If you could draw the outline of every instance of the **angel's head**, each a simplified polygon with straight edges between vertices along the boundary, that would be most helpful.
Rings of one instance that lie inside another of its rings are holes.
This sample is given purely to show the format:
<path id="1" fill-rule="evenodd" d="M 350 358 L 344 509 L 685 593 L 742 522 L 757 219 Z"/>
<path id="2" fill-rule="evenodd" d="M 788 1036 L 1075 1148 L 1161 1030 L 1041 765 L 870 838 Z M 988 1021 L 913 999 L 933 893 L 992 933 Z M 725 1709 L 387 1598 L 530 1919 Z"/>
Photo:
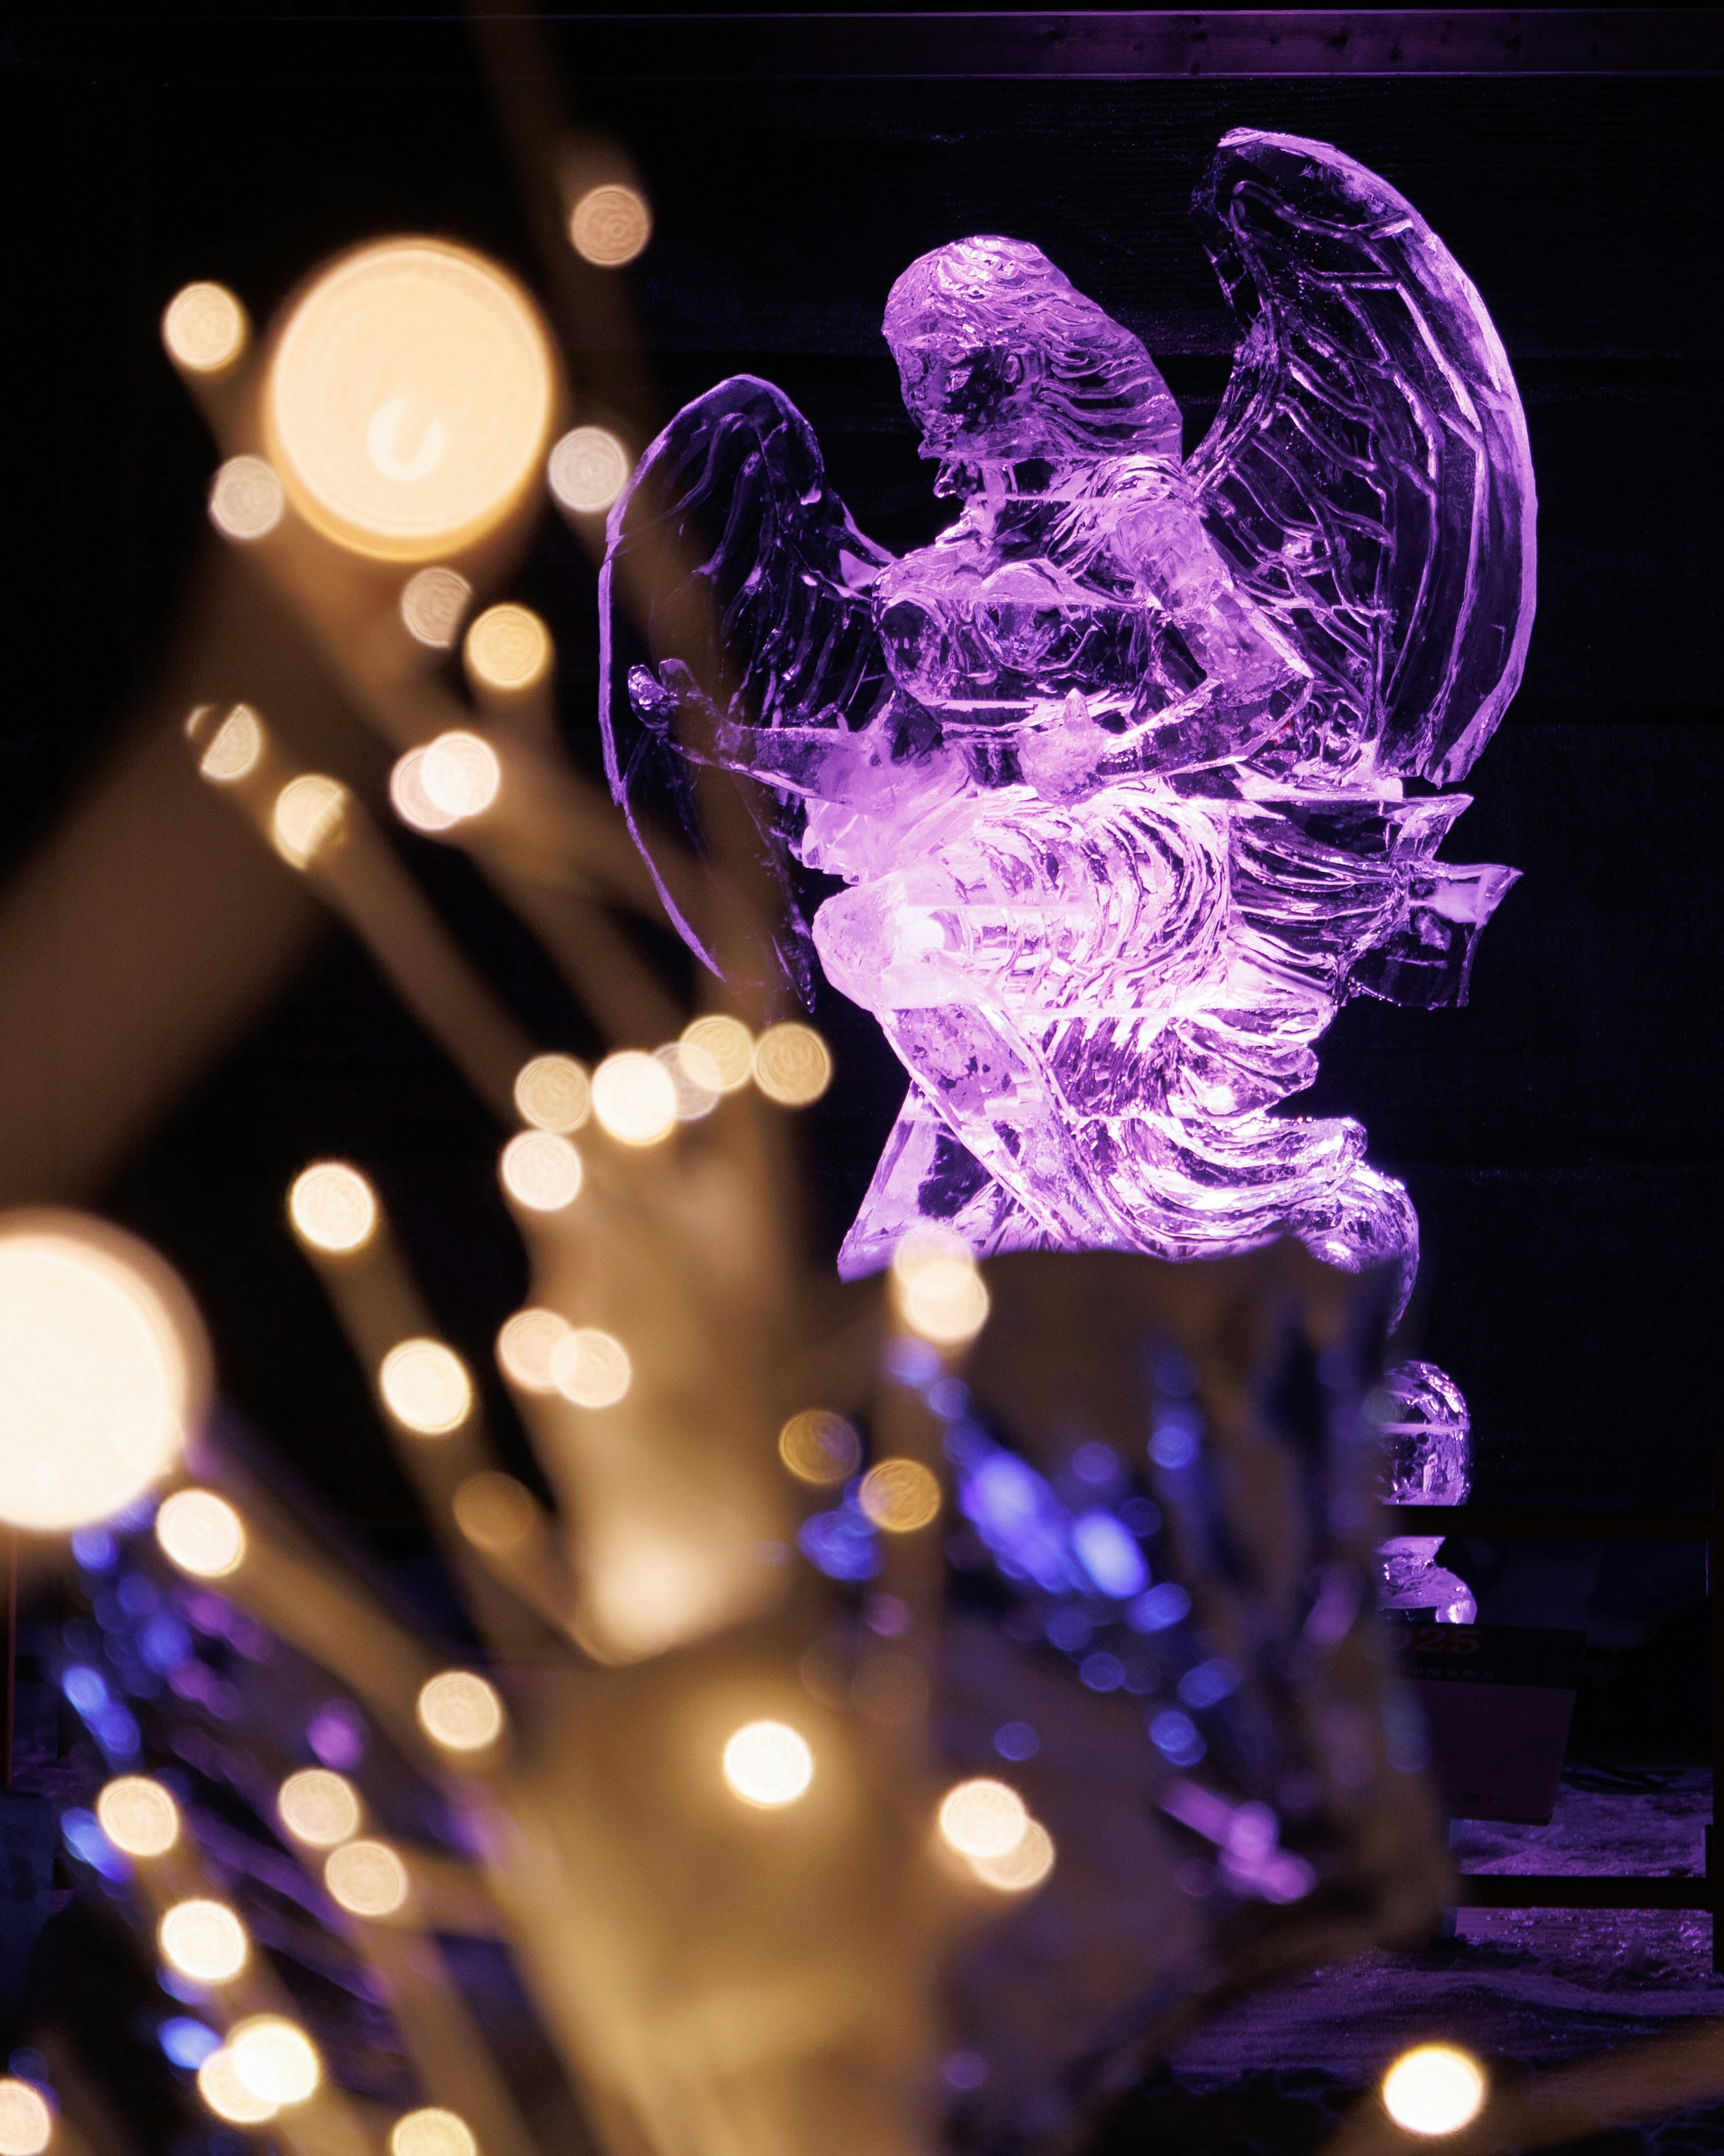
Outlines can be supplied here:
<path id="1" fill-rule="evenodd" d="M 950 244 L 917 259 L 899 277 L 889 295 L 883 331 L 898 364 L 906 408 L 923 429 L 922 454 L 952 468 L 1046 459 L 1058 465 L 1137 452 L 1179 457 L 1181 431 L 1178 408 L 1142 342 L 1085 296 L 1033 244 L 1008 239 L 981 235 Z"/>

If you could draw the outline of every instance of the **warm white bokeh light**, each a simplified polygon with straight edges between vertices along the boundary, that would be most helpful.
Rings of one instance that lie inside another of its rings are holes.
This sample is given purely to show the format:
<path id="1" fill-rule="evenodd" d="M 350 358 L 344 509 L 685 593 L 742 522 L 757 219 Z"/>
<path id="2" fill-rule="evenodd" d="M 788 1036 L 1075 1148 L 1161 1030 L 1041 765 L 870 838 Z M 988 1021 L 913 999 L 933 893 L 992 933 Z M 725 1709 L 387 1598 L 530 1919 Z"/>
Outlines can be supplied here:
<path id="1" fill-rule="evenodd" d="M 146 1247 L 105 1224 L 71 1213 L 42 1211 L 0 1216 L 0 1520 L 23 1528 L 55 1532 L 94 1524 L 135 1502 L 172 1466 L 203 1405 L 205 1352 L 195 1312 L 174 1276 Z"/>
<path id="2" fill-rule="evenodd" d="M 681 1043 L 710 1060 L 715 1082 L 721 1092 L 732 1092 L 746 1084 L 752 1072 L 755 1039 L 746 1024 L 729 1015 L 714 1014 L 695 1019 L 680 1035 Z"/>
<path id="3" fill-rule="evenodd" d="M 622 491 L 629 476 L 629 458 L 621 441 L 609 429 L 585 424 L 565 434 L 552 449 L 546 474 L 552 495 L 562 508 L 580 515 L 597 515 L 607 511 Z"/>
<path id="4" fill-rule="evenodd" d="M 195 374 L 214 374 L 230 366 L 241 356 L 249 338 L 249 326 L 244 309 L 234 294 L 214 282 L 198 281 L 182 288 L 165 310 L 161 326 L 164 345 L 174 363 Z"/>
<path id="5" fill-rule="evenodd" d="M 351 1840 L 332 1852 L 323 1868 L 326 1886 L 336 1903 L 351 1913 L 372 1919 L 392 1915 L 404 1907 L 408 1893 L 408 1878 L 399 1856 L 387 1843 L 369 1839 Z"/>
<path id="6" fill-rule="evenodd" d="M 428 749 L 419 745 L 405 752 L 392 767 L 389 782 L 390 803 L 398 818 L 410 828 L 425 834 L 436 835 L 452 829 L 460 819 L 436 805 L 424 788 L 424 766 Z"/>
<path id="7" fill-rule="evenodd" d="M 767 1809 L 786 1805 L 800 1798 L 810 1786 L 814 1773 L 813 1754 L 805 1739 L 791 1726 L 772 1719 L 753 1722 L 737 1730 L 728 1741 L 723 1753 L 723 1773 L 733 1792 L 752 1804 Z"/>
<path id="8" fill-rule="evenodd" d="M 532 1536 L 539 1523 L 539 1509 L 531 1493 L 516 1479 L 496 1471 L 485 1471 L 464 1481 L 455 1491 L 451 1504 L 456 1524 L 466 1538 L 480 1549 L 500 1553 L 516 1548 Z"/>
<path id="9" fill-rule="evenodd" d="M 302 1241 L 325 1254 L 342 1256 L 360 1250 L 371 1242 L 377 1227 L 379 1210 L 374 1191 L 365 1176 L 344 1163 L 326 1162 L 313 1163 L 296 1178 L 290 1191 L 289 1214 L 295 1232 Z"/>
<path id="10" fill-rule="evenodd" d="M 295 1839 L 317 1849 L 331 1849 L 357 1833 L 362 1810 L 357 1791 L 346 1778 L 331 1770 L 319 1768 L 300 1770 L 285 1778 L 277 1794 L 277 1811 L 283 1825 Z"/>
<path id="11" fill-rule="evenodd" d="M 833 1060 L 824 1040 L 813 1029 L 795 1021 L 769 1026 L 755 1044 L 752 1073 L 759 1089 L 774 1101 L 787 1106 L 804 1106 L 818 1099 L 829 1088 L 833 1075 Z"/>
<path id="12" fill-rule="evenodd" d="M 156 1537 L 162 1551 L 178 1568 L 200 1578 L 222 1578 L 235 1571 L 244 1558 L 248 1541 L 239 1514 L 226 1500 L 207 1490 L 187 1488 L 167 1497 L 157 1512 L 155 1525 Z"/>
<path id="13" fill-rule="evenodd" d="M 480 2156 L 478 2143 L 466 2124 L 455 2112 L 434 2106 L 404 2115 L 396 2124 L 390 2136 L 389 2156 Z"/>
<path id="14" fill-rule="evenodd" d="M 152 1858 L 166 1853 L 177 1841 L 180 1828 L 178 1809 L 171 1793 L 162 1784 L 146 1776 L 118 1777 L 104 1786 L 95 1804 L 97 1820 L 110 1841 L 125 1854 L 136 1858 Z"/>
<path id="15" fill-rule="evenodd" d="M 861 1442 L 857 1430 L 844 1418 L 829 1411 L 811 1409 L 790 1418 L 781 1429 L 778 1443 L 780 1456 L 786 1466 L 800 1481 L 816 1486 L 829 1486 L 848 1481 L 855 1472 L 861 1458 Z"/>
<path id="16" fill-rule="evenodd" d="M 569 1205 L 579 1194 L 583 1178 L 580 1155 L 567 1138 L 545 1130 L 531 1130 L 519 1134 L 505 1145 L 500 1158 L 500 1174 L 505 1191 L 520 1204 L 535 1212 L 554 1213 Z"/>
<path id="17" fill-rule="evenodd" d="M 541 1308 L 528 1308 L 514 1314 L 500 1330 L 497 1343 L 497 1358 L 503 1373 L 511 1382 L 531 1393 L 547 1395 L 557 1390 L 550 1362 L 553 1353 L 572 1328 L 558 1313 Z"/>
<path id="18" fill-rule="evenodd" d="M 501 766 L 490 743 L 469 731 L 456 729 L 439 736 L 426 747 L 418 777 L 423 792 L 436 809 L 454 819 L 466 819 L 479 816 L 495 803 L 501 786 Z"/>
<path id="19" fill-rule="evenodd" d="M 942 1800 L 938 1815 L 939 1831 L 947 1843 L 961 1855 L 972 1859 L 997 1859 L 1016 1848 L 1028 1830 L 1030 1819 L 1021 1799 L 1008 1785 L 992 1778 L 973 1778 L 954 1786 Z"/>
<path id="20" fill-rule="evenodd" d="M 254 2096 L 239 2078 L 230 2051 L 224 2047 L 212 2053 L 198 2069 L 197 2082 L 200 2095 L 211 2111 L 224 2121 L 237 2125 L 263 2124 L 275 2118 L 280 2107 Z"/>
<path id="21" fill-rule="evenodd" d="M 206 1898 L 192 1898 L 177 1902 L 166 1912 L 158 1928 L 158 1942 L 162 1956 L 181 1974 L 198 1983 L 213 1984 L 228 1981 L 243 1969 L 249 1958 L 249 1943 L 244 1926 L 234 1911 L 223 1903 Z"/>
<path id="22" fill-rule="evenodd" d="M 262 539 L 278 526 L 285 511 L 285 499 L 280 481 L 269 463 L 254 455 L 243 455 L 229 459 L 218 470 L 208 492 L 208 508 L 211 521 L 223 536 L 241 543 Z"/>
<path id="23" fill-rule="evenodd" d="M 567 1055 L 553 1053 L 534 1057 L 518 1073 L 514 1087 L 514 1102 L 524 1122 L 538 1129 L 567 1135 L 582 1127 L 590 1116 L 592 1102 L 591 1081 L 582 1065 Z"/>
<path id="24" fill-rule="evenodd" d="M 39 2156 L 49 2148 L 54 2131 L 54 2115 L 39 2092 L 26 2082 L 9 2076 L 0 2078 L 0 2156 Z"/>
<path id="25" fill-rule="evenodd" d="M 549 1371 L 556 1389 L 577 1406 L 596 1409 L 614 1405 L 627 1394 L 632 1382 L 632 1363 L 623 1344 L 608 1333 L 593 1327 L 571 1328 L 552 1349 Z"/>
<path id="26" fill-rule="evenodd" d="M 675 1103 L 675 1114 L 680 1123 L 697 1121 L 711 1113 L 717 1106 L 721 1093 L 716 1065 L 704 1050 L 680 1042 L 663 1046 L 654 1051 L 654 1058 L 670 1077 Z"/>
<path id="27" fill-rule="evenodd" d="M 464 578 L 446 567 L 433 566 L 417 572 L 403 588 L 399 603 L 402 622 L 416 641 L 428 649 L 440 650 L 453 648 L 464 615 L 473 598 L 473 588 Z"/>
<path id="28" fill-rule="evenodd" d="M 1056 1851 L 1051 1837 L 1039 1822 L 1029 1818 L 1020 1839 L 1008 1851 L 992 1856 L 972 1856 L 968 1861 L 976 1876 L 988 1885 L 1004 1892 L 1024 1893 L 1041 1884 L 1053 1871 Z"/>
<path id="29" fill-rule="evenodd" d="M 346 837 L 349 796 L 344 786 L 325 774 L 307 773 L 292 780 L 278 793 L 272 812 L 271 833 L 275 849 L 290 865 L 301 870 L 312 864 L 319 854 L 340 844 Z"/>
<path id="30" fill-rule="evenodd" d="M 254 769 L 261 757 L 264 742 L 264 728 L 256 714 L 244 704 L 236 705 L 227 713 L 198 759 L 200 774 L 216 783 L 228 784 L 239 781 Z"/>
<path id="31" fill-rule="evenodd" d="M 648 244 L 653 229 L 648 204 L 635 189 L 618 183 L 606 183 L 588 190 L 575 203 L 569 217 L 570 241 L 581 257 L 598 267 L 620 267 L 637 258 Z"/>
<path id="32" fill-rule="evenodd" d="M 607 1134 L 623 1143 L 644 1147 L 661 1141 L 675 1128 L 677 1119 L 677 1091 L 670 1073 L 651 1055 L 633 1050 L 609 1055 L 598 1066 L 592 1080 L 593 1114 Z"/>
<path id="33" fill-rule="evenodd" d="M 962 1237 L 945 1229 L 913 1228 L 900 1242 L 892 1262 L 892 1290 L 896 1307 L 906 1325 L 926 1339 L 942 1346 L 959 1346 L 977 1336 L 987 1321 L 990 1306 L 988 1292 L 968 1247 Z"/>
<path id="34" fill-rule="evenodd" d="M 418 1717 L 427 1735 L 443 1748 L 459 1752 L 479 1752 L 494 1743 L 503 1732 L 505 1717 L 501 1699 L 493 1686 L 473 1672 L 451 1670 L 430 1679 L 422 1689 L 417 1703 Z"/>
<path id="35" fill-rule="evenodd" d="M 912 1458 L 895 1457 L 880 1461 L 865 1475 L 857 1495 L 861 1509 L 875 1527 L 891 1533 L 912 1532 L 931 1523 L 937 1517 L 942 1499 L 938 1479 L 926 1466 Z"/>
<path id="36" fill-rule="evenodd" d="M 1482 2109 L 1488 2085 L 1480 2062 L 1457 2047 L 1441 2043 L 1418 2046 L 1402 2055 L 1386 2072 L 1380 2088 L 1384 2107 L 1396 2124 L 1408 2131 L 1432 2137 L 1452 2134 L 1472 2122 Z"/>
<path id="37" fill-rule="evenodd" d="M 457 1430 L 467 1419 L 474 1404 L 471 1383 L 462 1360 L 445 1344 L 428 1338 L 416 1338 L 397 1344 L 385 1357 L 378 1372 L 378 1389 L 390 1413 L 405 1428 L 420 1435 L 444 1436 Z"/>
<path id="38" fill-rule="evenodd" d="M 477 690 L 505 695 L 520 695 L 536 686 L 547 676 L 554 660 L 554 647 L 546 625 L 530 609 L 511 602 L 490 607 L 469 627 L 464 647 L 464 660 L 468 674 Z"/>
<path id="39" fill-rule="evenodd" d="M 295 2024 L 275 2015 L 259 2015 L 241 2022 L 230 2033 L 226 2048 L 240 2084 L 257 2099 L 283 2108 L 305 2102 L 316 2090 L 321 2079 L 321 2065 L 316 2049 L 304 2030 Z"/>
<path id="40" fill-rule="evenodd" d="M 270 455 L 300 512 L 336 543 L 373 558 L 423 562 L 455 556 L 500 525 L 537 487 L 557 398 L 554 359 L 536 309 L 521 286 L 497 265 L 464 248 L 432 239 L 390 239 L 358 249 L 326 270 L 300 298 L 276 341 L 262 411 Z"/>

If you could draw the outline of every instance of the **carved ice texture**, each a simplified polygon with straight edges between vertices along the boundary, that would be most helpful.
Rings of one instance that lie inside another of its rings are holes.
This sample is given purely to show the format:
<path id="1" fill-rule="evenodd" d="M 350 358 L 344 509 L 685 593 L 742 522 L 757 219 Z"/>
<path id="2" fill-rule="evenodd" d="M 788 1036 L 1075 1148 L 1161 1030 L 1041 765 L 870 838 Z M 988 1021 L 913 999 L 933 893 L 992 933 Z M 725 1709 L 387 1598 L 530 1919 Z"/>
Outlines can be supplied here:
<path id="1" fill-rule="evenodd" d="M 1392 1367 L 1368 1407 L 1383 1441 L 1383 1496 L 1400 1505 L 1454 1505 L 1464 1502 L 1470 1491 L 1470 1415 L 1460 1389 L 1444 1371 L 1426 1361 L 1408 1361 Z M 1476 1614 L 1475 1601 L 1464 1580 L 1434 1563 L 1443 1537 L 1393 1537 L 1379 1546 L 1381 1606 L 1389 1609 L 1434 1610 L 1439 1622 L 1472 1623 Z"/>
<path id="2" fill-rule="evenodd" d="M 1535 494 L 1523 413 L 1505 352 L 1476 290 L 1412 206 L 1334 148 L 1244 131 L 1224 137 L 1195 196 L 1195 218 L 1242 331 L 1231 380 L 1213 426 L 1182 461 L 1180 413 L 1145 347 L 1028 243 L 984 236 L 956 242 L 914 262 L 890 290 L 884 326 L 911 414 L 957 517 L 934 543 L 895 560 L 859 531 L 830 484 L 808 424 L 771 383 L 736 377 L 688 406 L 654 443 L 612 515 L 603 593 L 608 769 L 649 861 L 659 829 L 697 842 L 690 763 L 714 764 L 736 778 L 787 900 L 778 959 L 808 992 L 811 870 L 846 885 L 813 913 L 811 941 L 829 980 L 877 1016 L 911 1076 L 906 1102 L 839 1260 L 847 1276 L 880 1267 L 907 1228 L 929 1221 L 960 1230 L 981 1255 L 1024 1248 L 1126 1248 L 1179 1260 L 1249 1248 L 1287 1230 L 1340 1266 L 1417 1266 L 1417 1221 L 1403 1186 L 1367 1164 L 1360 1124 L 1276 1112 L 1316 1075 L 1316 1042 L 1352 994 L 1434 1009 L 1465 1002 L 1476 937 L 1517 872 L 1437 858 L 1469 796 L 1455 792 L 1518 685 L 1533 611 Z M 658 579 L 646 645 L 634 643 L 613 598 L 649 545 L 681 570 Z M 664 898 L 696 950 L 714 956 L 664 882 Z"/>

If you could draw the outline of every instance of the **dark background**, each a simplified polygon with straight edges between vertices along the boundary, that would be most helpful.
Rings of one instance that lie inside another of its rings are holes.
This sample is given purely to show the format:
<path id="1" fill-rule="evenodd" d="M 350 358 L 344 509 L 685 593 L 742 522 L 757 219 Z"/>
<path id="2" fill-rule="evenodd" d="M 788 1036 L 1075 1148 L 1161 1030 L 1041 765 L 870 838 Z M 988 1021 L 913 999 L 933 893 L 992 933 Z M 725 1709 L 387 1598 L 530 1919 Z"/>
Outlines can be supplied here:
<path id="1" fill-rule="evenodd" d="M 1706 1502 L 1716 1430 L 1720 729 L 1717 723 L 1716 79 L 1690 74 L 1134 80 L 713 79 L 727 47 L 709 31 L 698 78 L 666 80 L 684 49 L 674 24 L 619 38 L 574 22 L 555 33 L 567 83 L 631 147 L 654 203 L 658 231 L 634 279 L 663 411 L 742 368 L 776 379 L 809 415 L 859 522 L 895 549 L 926 540 L 941 523 L 877 328 L 889 283 L 916 254 L 972 230 L 1032 239 L 1150 345 L 1198 437 L 1228 376 L 1231 326 L 1184 208 L 1210 147 L 1229 126 L 1260 125 L 1333 141 L 1407 193 L 1480 285 L 1523 387 L 1542 500 L 1540 605 L 1525 687 L 1470 780 L 1475 799 L 1447 850 L 1526 871 L 1482 942 L 1468 1010 L 1424 1015 L 1362 1001 L 1341 1014 L 1306 1106 L 1363 1119 L 1378 1161 L 1408 1183 L 1426 1237 L 1412 1343 L 1454 1373 L 1473 1404 L 1480 1497 Z M 13 862 L 53 818 L 149 673 L 198 547 L 212 449 L 158 347 L 160 309 L 192 277 L 230 283 L 259 321 L 310 264 L 354 239 L 408 228 L 455 235 L 539 278 L 466 33 L 458 21 L 225 21 L 0 25 L 5 336 L 0 341 L 1 860 Z M 377 1173 L 450 1336 L 486 1372 L 495 1326 L 521 1296 L 525 1273 L 492 1181 L 497 1130 L 348 943 L 334 937 L 290 998 L 176 1114 L 102 1200 L 181 1265 L 211 1321 L 225 1386 L 244 1414 L 336 1505 L 383 1539 L 411 1534 L 409 1508 L 352 1363 L 283 1224 L 285 1187 L 309 1157 L 348 1155 Z M 868 1019 L 829 997 L 818 1017 L 839 1055 L 837 1087 L 809 1122 L 822 1250 L 834 1251 L 865 1183 L 904 1082 Z M 449 853 L 406 841 L 447 917 L 547 1045 L 596 1046 L 534 949 Z M 579 754 L 594 755 L 596 621 L 591 570 L 550 521 L 514 590 L 544 610 L 559 640 L 563 724 Z"/>

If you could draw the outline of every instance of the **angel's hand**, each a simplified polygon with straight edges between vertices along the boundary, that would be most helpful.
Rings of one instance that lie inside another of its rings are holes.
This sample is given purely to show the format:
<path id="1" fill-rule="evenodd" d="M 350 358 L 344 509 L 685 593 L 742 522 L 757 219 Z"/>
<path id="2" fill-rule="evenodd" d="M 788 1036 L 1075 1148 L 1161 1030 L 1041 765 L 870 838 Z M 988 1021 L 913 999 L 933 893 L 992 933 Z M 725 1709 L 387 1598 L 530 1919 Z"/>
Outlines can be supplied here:
<path id="1" fill-rule="evenodd" d="M 728 728 L 720 709 L 703 690 L 688 666 L 672 658 L 663 662 L 656 673 L 644 665 L 631 669 L 627 680 L 631 706 L 643 726 L 698 761 L 716 761 Z"/>
<path id="2" fill-rule="evenodd" d="M 1083 695 L 1073 690 L 1053 722 L 1027 731 L 1018 742 L 1018 765 L 1025 782 L 1042 798 L 1051 802 L 1070 803 L 1084 798 L 1103 783 L 1099 764 L 1103 754 L 1117 745 L 1114 737 L 1090 719 Z"/>

